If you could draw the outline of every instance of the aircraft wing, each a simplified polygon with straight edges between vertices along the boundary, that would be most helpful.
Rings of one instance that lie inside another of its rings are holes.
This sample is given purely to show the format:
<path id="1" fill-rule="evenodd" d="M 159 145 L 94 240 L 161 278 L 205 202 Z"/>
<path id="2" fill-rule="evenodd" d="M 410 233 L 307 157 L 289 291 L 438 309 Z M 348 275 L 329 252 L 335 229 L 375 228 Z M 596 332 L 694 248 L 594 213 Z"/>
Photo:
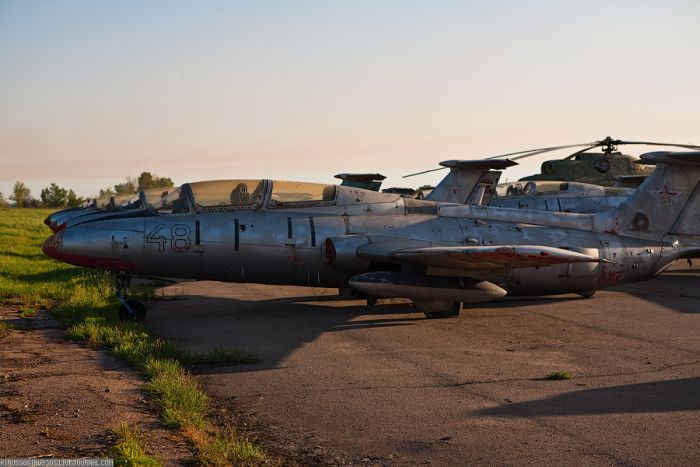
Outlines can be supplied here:
<path id="1" fill-rule="evenodd" d="M 383 255 L 387 260 L 404 261 L 435 267 L 461 269 L 488 269 L 508 267 L 516 268 L 541 267 L 559 264 L 598 262 L 607 262 L 607 260 L 576 252 L 554 247 L 530 245 L 469 246 L 447 246 L 408 248 L 381 252 L 383 246 L 389 246 L 374 243 L 359 249 L 358 253 L 361 257 L 368 256 L 375 258 Z"/>

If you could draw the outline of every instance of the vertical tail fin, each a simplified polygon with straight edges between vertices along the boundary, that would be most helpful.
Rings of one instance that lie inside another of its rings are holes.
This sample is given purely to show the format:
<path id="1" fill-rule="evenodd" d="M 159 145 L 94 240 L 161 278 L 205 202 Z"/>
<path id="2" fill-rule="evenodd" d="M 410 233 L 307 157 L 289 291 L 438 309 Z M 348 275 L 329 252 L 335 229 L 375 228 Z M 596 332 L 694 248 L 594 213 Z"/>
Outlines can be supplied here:
<path id="1" fill-rule="evenodd" d="M 656 165 L 656 169 L 618 209 L 614 214 L 618 232 L 633 237 L 658 239 L 669 234 L 679 234 L 698 235 L 700 227 L 700 152 L 671 152 L 662 151 L 643 154 L 639 157 L 644 163 Z"/>
<path id="2" fill-rule="evenodd" d="M 461 204 L 481 204 L 485 191 L 494 190 L 500 177 L 501 172 L 497 171 L 518 164 L 505 158 L 504 160 L 453 160 L 441 162 L 440 165 L 450 168 L 450 172 L 444 177 L 436 187 L 425 199 L 430 201 L 449 202 Z"/>

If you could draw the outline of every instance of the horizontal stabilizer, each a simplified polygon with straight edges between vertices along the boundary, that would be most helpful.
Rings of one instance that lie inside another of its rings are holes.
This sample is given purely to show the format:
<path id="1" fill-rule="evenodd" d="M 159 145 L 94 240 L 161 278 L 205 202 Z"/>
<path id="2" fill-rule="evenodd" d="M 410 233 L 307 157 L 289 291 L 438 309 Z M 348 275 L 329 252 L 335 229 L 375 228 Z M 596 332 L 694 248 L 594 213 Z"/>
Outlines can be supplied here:
<path id="1" fill-rule="evenodd" d="M 333 177 L 343 180 L 362 182 L 381 181 L 387 178 L 379 173 L 340 173 L 342 174 L 337 174 Z"/>

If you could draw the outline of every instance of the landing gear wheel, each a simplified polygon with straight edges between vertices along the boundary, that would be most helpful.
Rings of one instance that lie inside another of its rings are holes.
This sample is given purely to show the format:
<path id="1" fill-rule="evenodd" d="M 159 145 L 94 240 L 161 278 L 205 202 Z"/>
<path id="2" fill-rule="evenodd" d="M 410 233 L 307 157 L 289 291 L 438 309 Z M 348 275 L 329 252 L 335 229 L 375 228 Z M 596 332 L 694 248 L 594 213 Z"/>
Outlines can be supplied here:
<path id="1" fill-rule="evenodd" d="M 427 318 L 432 319 L 458 317 L 462 307 L 462 302 L 449 302 L 445 301 L 427 302 L 417 302 L 413 301 L 413 306 L 420 311 L 422 311 Z"/>
<path id="2" fill-rule="evenodd" d="M 118 315 L 121 322 L 141 322 L 145 319 L 147 312 L 146 308 L 141 301 L 131 299 L 123 301 L 119 308 Z"/>
<path id="3" fill-rule="evenodd" d="M 581 297 L 585 299 L 589 299 L 593 297 L 596 291 L 594 290 L 589 290 L 591 291 L 587 291 L 578 293 Z"/>

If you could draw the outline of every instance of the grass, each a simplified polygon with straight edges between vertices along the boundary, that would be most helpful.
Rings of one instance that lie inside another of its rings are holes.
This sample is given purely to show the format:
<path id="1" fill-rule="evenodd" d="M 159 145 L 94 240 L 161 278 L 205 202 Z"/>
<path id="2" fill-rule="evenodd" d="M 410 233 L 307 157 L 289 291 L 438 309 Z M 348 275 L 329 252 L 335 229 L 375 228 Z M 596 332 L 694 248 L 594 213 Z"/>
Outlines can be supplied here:
<path id="1" fill-rule="evenodd" d="M 154 458 L 148 455 L 146 451 L 146 443 L 142 435 L 127 423 L 121 422 L 113 431 L 113 435 L 115 439 L 115 444 L 109 451 L 109 456 L 114 460 L 116 465 L 123 466 L 160 466 L 162 464 Z"/>
<path id="2" fill-rule="evenodd" d="M 39 248 L 50 232 L 41 221 L 52 211 L 37 209 L 0 209 L 0 302 L 15 304 L 27 309 L 45 308 L 49 310 L 62 321 L 70 338 L 94 347 L 105 348 L 118 358 L 144 373 L 147 379 L 146 390 L 159 408 L 162 425 L 182 432 L 195 449 L 197 462 L 205 465 L 256 464 L 268 461 L 263 451 L 228 428 L 220 428 L 208 419 L 210 411 L 210 400 L 197 381 L 187 370 L 187 366 L 202 364 L 225 365 L 256 362 L 255 356 L 237 349 L 217 348 L 203 354 L 195 353 L 170 341 L 154 338 L 143 325 L 136 323 L 120 323 L 116 317 L 117 302 L 114 296 L 113 280 L 109 273 L 73 267 L 44 256 Z M 136 449 L 138 436 L 125 436 L 133 431 L 122 429 L 118 454 L 123 456 L 127 465 L 141 465 L 137 462 L 130 464 L 128 459 L 137 458 L 141 451 Z M 145 287 L 145 298 L 153 298 L 153 290 Z M 5 323 L 0 325 L 0 335 L 10 329 Z"/>
<path id="3" fill-rule="evenodd" d="M 24 319 L 30 319 L 36 316 L 37 310 L 29 307 L 23 307 L 18 310 L 19 312 L 20 317 Z"/>
<path id="4" fill-rule="evenodd" d="M 546 378 L 548 380 L 568 380 L 572 378 L 572 374 L 567 371 L 563 371 L 559 370 L 561 371 L 554 371 L 549 373 Z"/>
<path id="5" fill-rule="evenodd" d="M 199 462 L 205 465 L 248 465 L 252 463 L 266 463 L 267 457 L 261 449 L 248 441 L 241 441 L 234 429 L 230 428 L 217 433 L 215 436 L 208 435 L 199 442 Z"/>
<path id="6" fill-rule="evenodd" d="M 6 322 L 7 321 L 0 321 L 0 338 L 2 338 L 8 335 L 10 331 L 11 331 L 17 328 L 14 324 Z"/>

